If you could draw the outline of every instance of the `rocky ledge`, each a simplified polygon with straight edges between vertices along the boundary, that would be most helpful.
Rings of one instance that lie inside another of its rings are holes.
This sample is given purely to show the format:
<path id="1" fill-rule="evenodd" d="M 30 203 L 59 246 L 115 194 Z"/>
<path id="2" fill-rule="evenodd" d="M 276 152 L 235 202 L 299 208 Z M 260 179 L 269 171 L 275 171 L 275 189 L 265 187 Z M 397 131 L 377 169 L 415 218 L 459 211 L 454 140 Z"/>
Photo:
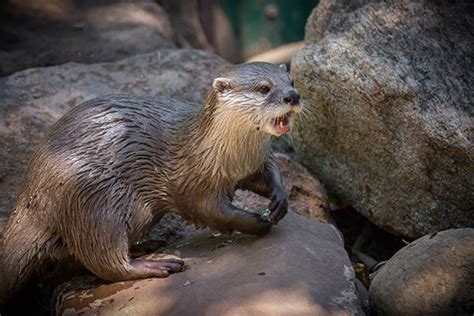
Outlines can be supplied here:
<path id="1" fill-rule="evenodd" d="M 119 315 L 300 315 L 352 315 L 363 314 L 358 292 L 356 288 L 354 272 L 347 254 L 344 249 L 341 235 L 334 226 L 318 222 L 290 212 L 284 220 L 280 223 L 266 236 L 258 238 L 236 233 L 228 236 L 206 232 L 167 249 L 168 253 L 183 258 L 186 263 L 186 270 L 163 279 L 149 279 L 107 284 L 97 280 L 80 279 L 64 284 L 58 289 L 56 299 L 56 315 L 94 315 L 98 314 Z"/>

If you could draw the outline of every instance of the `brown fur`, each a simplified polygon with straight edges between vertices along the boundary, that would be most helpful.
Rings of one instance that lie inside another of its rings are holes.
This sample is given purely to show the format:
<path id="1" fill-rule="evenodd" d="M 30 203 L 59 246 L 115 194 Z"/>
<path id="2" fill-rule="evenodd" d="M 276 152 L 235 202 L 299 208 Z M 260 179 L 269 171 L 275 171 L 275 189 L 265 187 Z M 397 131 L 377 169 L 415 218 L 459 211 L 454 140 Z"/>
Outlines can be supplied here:
<path id="1" fill-rule="evenodd" d="M 270 220 L 275 224 L 286 214 L 287 202 L 279 173 L 273 162 L 269 146 L 269 126 L 272 118 L 297 107 L 282 103 L 282 98 L 290 91 L 294 92 L 289 75 L 277 66 L 261 62 L 230 68 L 216 80 L 203 107 L 165 98 L 156 99 L 121 95 L 116 95 L 93 99 L 75 107 L 56 123 L 45 140 L 38 146 L 28 166 L 24 182 L 0 242 L 0 275 L 1 279 L 0 302 L 25 283 L 46 259 L 60 261 L 72 257 L 93 273 L 106 280 L 117 281 L 149 277 L 163 277 L 180 270 L 183 264 L 179 260 L 162 262 L 130 259 L 129 245 L 141 239 L 149 227 L 167 212 L 175 212 L 197 225 L 207 226 L 227 233 L 236 230 L 261 236 L 269 231 L 272 223 L 256 214 L 239 209 L 231 204 L 233 193 L 237 187 L 249 189 L 272 199 Z M 263 80 L 273 87 L 269 95 L 261 95 L 254 89 Z"/>

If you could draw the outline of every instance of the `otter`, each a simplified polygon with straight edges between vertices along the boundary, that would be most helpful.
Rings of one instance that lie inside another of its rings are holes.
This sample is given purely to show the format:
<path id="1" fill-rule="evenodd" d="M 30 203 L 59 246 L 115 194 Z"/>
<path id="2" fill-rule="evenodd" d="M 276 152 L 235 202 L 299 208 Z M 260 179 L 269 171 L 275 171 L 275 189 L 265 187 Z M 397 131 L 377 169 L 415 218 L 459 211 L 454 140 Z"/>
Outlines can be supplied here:
<path id="1" fill-rule="evenodd" d="M 204 226 L 226 233 L 236 230 L 247 234 L 264 235 L 286 215 L 288 202 L 280 174 L 274 162 L 270 146 L 271 135 L 282 136 L 290 131 L 295 114 L 301 110 L 298 93 L 285 67 L 260 62 L 232 66 L 222 71 L 213 83 L 203 106 L 167 98 L 153 98 L 124 95 L 113 95 L 92 99 L 74 107 L 53 126 L 45 139 L 38 145 L 28 165 L 24 181 L 0 241 L 0 301 L 4 301 L 32 276 L 46 260 L 60 261 L 71 257 L 99 278 L 109 281 L 121 281 L 154 277 L 165 277 L 184 268 L 181 259 L 162 259 L 158 260 L 132 259 L 129 251 L 131 244 L 141 240 L 149 227 L 168 212 L 174 212 L 199 227 Z M 243 210 L 232 204 L 233 193 L 238 188 L 250 190 L 270 199 L 268 219 L 261 215 Z"/>

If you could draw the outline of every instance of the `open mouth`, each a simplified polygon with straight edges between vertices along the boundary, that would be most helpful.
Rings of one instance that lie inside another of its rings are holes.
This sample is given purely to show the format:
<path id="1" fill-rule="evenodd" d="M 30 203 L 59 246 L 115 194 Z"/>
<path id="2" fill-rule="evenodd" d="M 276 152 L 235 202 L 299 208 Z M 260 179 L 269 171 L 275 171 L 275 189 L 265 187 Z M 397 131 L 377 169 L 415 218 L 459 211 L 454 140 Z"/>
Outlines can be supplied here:
<path id="1" fill-rule="evenodd" d="M 293 113 L 293 112 L 290 111 L 283 115 L 275 118 L 273 120 L 273 127 L 279 135 L 287 134 L 290 131 L 291 127 L 290 128 L 291 121 L 291 117 Z"/>

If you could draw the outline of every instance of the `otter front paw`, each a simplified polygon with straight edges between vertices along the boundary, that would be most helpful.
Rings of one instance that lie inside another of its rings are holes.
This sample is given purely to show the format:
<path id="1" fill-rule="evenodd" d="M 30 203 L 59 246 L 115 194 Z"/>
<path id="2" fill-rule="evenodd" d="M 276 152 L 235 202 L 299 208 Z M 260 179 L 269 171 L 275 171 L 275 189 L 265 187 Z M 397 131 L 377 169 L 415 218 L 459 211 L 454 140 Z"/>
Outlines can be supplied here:
<path id="1" fill-rule="evenodd" d="M 240 218 L 235 218 L 231 225 L 232 228 L 231 231 L 234 230 L 240 231 L 242 233 L 249 234 L 257 236 L 261 236 L 265 235 L 270 231 L 272 227 L 272 223 L 268 220 L 258 214 L 254 213 L 246 212 L 245 217 L 243 216 Z M 222 228 L 218 229 L 222 232 L 226 232 Z"/>
<path id="2" fill-rule="evenodd" d="M 279 193 L 274 193 L 272 196 L 271 201 L 268 208 L 270 212 L 269 218 L 270 220 L 273 224 L 277 224 L 286 214 L 288 210 L 288 202 L 286 194 L 283 192 Z"/>
<path id="3" fill-rule="evenodd" d="M 243 210 L 231 204 L 226 204 L 217 215 L 212 222 L 209 222 L 209 226 L 222 232 L 224 232 L 236 230 L 242 233 L 261 236 L 271 231 L 272 223 L 261 216 L 261 215 Z"/>
<path id="4" fill-rule="evenodd" d="M 258 236 L 262 236 L 265 235 L 270 231 L 272 227 L 272 223 L 264 218 L 260 216 L 258 216 L 257 222 L 258 222 L 253 231 L 248 233 Z"/>

